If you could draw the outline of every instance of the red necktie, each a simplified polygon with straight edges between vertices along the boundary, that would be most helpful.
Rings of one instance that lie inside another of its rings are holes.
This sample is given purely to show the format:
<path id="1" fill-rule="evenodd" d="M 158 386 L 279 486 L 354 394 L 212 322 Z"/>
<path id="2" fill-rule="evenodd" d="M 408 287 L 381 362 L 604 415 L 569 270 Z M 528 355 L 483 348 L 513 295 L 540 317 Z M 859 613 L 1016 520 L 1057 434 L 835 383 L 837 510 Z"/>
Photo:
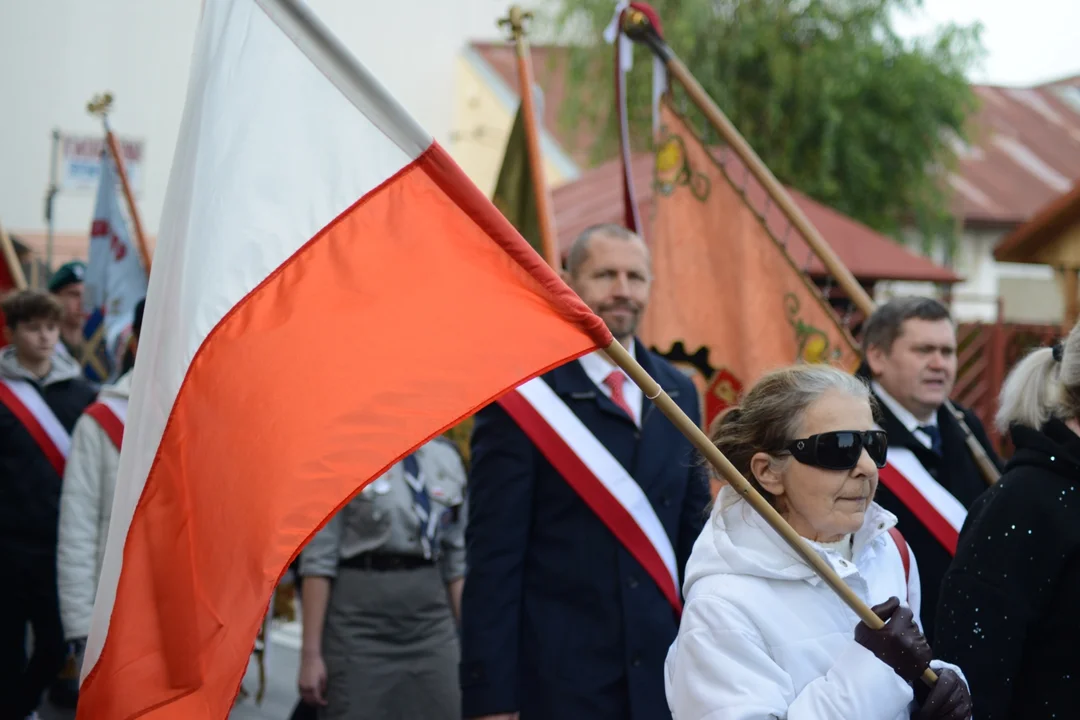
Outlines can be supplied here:
<path id="1" fill-rule="evenodd" d="M 623 372 L 616 370 L 610 373 L 604 380 L 604 384 L 610 388 L 612 401 L 632 419 L 636 416 L 632 411 L 624 396 L 623 387 L 626 381 L 626 377 Z"/>

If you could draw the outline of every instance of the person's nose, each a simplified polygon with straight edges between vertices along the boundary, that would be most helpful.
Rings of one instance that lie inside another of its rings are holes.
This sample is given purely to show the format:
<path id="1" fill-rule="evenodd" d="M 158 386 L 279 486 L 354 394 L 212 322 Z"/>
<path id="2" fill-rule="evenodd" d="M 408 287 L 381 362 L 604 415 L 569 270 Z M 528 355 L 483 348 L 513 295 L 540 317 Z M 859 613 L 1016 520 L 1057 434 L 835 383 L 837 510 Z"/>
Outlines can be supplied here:
<path id="1" fill-rule="evenodd" d="M 876 473 L 878 469 L 876 464 L 870 456 L 865 447 L 861 452 L 858 462 L 853 470 L 853 474 L 857 477 L 869 480 Z"/>
<path id="2" fill-rule="evenodd" d="M 626 273 L 618 273 L 612 288 L 612 294 L 615 298 L 622 299 L 628 298 L 630 293 L 630 287 L 629 278 Z"/>
<path id="3" fill-rule="evenodd" d="M 947 364 L 945 354 L 939 351 L 935 351 L 930 355 L 930 359 L 928 365 L 931 369 L 943 371 L 947 369 Z"/>

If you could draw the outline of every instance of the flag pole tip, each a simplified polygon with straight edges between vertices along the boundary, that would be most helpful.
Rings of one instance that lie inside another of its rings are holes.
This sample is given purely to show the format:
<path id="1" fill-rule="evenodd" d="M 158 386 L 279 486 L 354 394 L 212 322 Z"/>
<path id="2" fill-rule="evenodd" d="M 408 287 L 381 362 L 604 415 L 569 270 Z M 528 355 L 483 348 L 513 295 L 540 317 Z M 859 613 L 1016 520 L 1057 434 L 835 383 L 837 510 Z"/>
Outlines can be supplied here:
<path id="1" fill-rule="evenodd" d="M 523 10 L 519 5 L 514 5 L 510 7 L 508 16 L 497 21 L 500 28 L 508 28 L 511 36 L 509 39 L 512 41 L 525 33 L 525 22 L 532 19 L 533 15 L 531 12 Z"/>
<path id="2" fill-rule="evenodd" d="M 648 46 L 660 60 L 666 63 L 672 58 L 672 52 L 661 36 L 656 24 L 646 13 L 631 6 L 624 12 L 622 22 L 622 32 L 633 41 Z"/>
<path id="3" fill-rule="evenodd" d="M 103 116 L 107 115 L 111 107 L 114 98 L 111 92 L 106 92 L 95 95 L 87 104 L 87 111 L 92 115 Z"/>

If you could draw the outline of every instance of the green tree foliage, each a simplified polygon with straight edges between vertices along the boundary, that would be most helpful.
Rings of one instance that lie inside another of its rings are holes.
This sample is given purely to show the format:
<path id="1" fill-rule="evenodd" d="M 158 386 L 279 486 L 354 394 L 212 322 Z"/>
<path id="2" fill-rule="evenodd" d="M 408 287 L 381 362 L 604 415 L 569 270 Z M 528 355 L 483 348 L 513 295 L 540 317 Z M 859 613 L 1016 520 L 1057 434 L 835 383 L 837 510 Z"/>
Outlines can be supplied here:
<path id="1" fill-rule="evenodd" d="M 966 137 L 964 124 L 977 105 L 964 73 L 981 57 L 980 27 L 945 26 L 931 37 L 905 41 L 895 32 L 893 18 L 918 7 L 921 0 L 652 0 L 663 25 L 665 39 L 778 178 L 818 200 L 885 233 L 897 236 L 904 225 L 913 222 L 927 235 L 952 237 L 953 223 L 948 214 L 949 195 L 942 173 L 955 164 L 954 140 Z M 614 50 L 600 36 L 613 11 L 613 0 L 563 0 L 555 25 L 565 31 L 584 31 L 590 41 L 571 50 L 570 92 L 561 119 L 570 127 L 586 122 L 600 133 L 590 155 L 595 162 L 617 155 L 617 133 L 613 81 Z M 649 142 L 651 69 L 648 49 L 638 46 L 627 86 L 633 146 L 644 149 Z"/>

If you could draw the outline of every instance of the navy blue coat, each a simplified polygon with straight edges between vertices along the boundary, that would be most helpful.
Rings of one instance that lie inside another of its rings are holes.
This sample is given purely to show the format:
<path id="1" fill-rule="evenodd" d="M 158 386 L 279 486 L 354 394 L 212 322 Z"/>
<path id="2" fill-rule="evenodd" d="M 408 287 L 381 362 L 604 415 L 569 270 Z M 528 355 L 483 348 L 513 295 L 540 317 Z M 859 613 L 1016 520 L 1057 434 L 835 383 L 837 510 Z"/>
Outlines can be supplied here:
<path id="1" fill-rule="evenodd" d="M 943 453 L 940 457 L 924 446 L 879 399 L 879 424 L 888 434 L 890 446 L 909 449 L 932 477 L 947 490 L 965 507 L 969 507 L 989 487 L 968 448 L 962 428 L 950 411 L 943 405 L 937 412 L 938 426 L 942 436 Z M 883 484 L 879 484 L 875 497 L 877 503 L 898 517 L 897 526 L 917 559 L 921 585 L 921 618 L 924 634 L 933 648 L 935 640 L 935 615 L 942 582 L 953 556 L 917 517 L 914 512 Z M 982 424 L 974 413 L 961 407 L 966 423 L 993 462 L 1000 468 L 1001 464 Z"/>
<path id="2" fill-rule="evenodd" d="M 670 720 L 663 682 L 663 663 L 678 626 L 677 616 L 655 582 L 551 465 L 504 410 L 494 403 L 477 414 L 472 441 L 469 498 L 470 513 L 466 534 L 468 568 L 463 599 L 461 680 L 464 718 L 518 711 L 522 720 Z M 707 476 L 689 442 L 648 399 L 644 399 L 641 430 L 589 378 L 576 360 L 545 375 L 544 379 L 642 487 L 672 542 L 681 577 L 691 550 L 707 516 L 709 493 Z M 695 422 L 700 422 L 699 398 L 691 380 L 639 343 L 636 347 L 637 360 Z"/>

